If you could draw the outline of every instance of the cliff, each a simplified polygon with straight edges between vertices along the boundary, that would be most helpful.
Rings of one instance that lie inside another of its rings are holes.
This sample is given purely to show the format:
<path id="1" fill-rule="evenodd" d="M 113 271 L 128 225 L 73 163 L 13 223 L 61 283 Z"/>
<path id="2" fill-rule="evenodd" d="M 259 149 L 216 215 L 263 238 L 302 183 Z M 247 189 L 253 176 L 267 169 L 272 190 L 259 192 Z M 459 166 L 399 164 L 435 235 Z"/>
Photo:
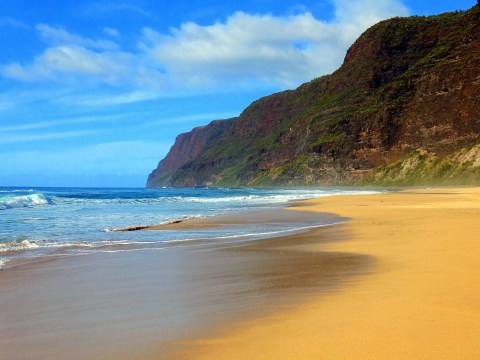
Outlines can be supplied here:
<path id="1" fill-rule="evenodd" d="M 255 101 L 236 118 L 217 121 L 178 136 L 170 151 L 148 178 L 147 186 L 247 186 L 365 184 L 406 184 L 428 182 L 435 178 L 435 167 L 424 166 L 422 171 L 413 171 L 407 160 L 420 155 L 437 163 L 451 162 L 456 167 L 455 159 L 475 148 L 480 139 L 480 5 L 467 11 L 427 17 L 396 18 L 381 22 L 366 31 L 348 50 L 343 65 L 331 75 L 318 78 L 294 90 L 278 93 Z M 463 163 L 464 171 L 454 171 L 448 175 L 448 182 L 480 182 L 479 162 L 476 158 Z M 408 165 L 410 170 L 403 171 L 401 167 Z"/>

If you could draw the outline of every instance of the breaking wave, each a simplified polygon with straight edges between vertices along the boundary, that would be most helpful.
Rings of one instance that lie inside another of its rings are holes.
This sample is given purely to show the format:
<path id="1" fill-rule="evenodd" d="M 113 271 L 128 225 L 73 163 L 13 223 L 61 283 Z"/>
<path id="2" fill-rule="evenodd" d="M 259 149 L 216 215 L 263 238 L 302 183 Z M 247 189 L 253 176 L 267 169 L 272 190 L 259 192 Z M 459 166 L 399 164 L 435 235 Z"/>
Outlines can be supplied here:
<path id="1" fill-rule="evenodd" d="M 10 193 L 4 192 L 0 198 L 0 210 L 4 210 L 8 209 L 25 207 L 41 205 L 46 205 L 49 203 L 47 199 L 44 195 L 40 193 L 36 193 L 23 195 L 18 195 L 13 191 Z M 11 194 L 15 193 L 15 195 Z M 10 195 L 3 195 L 8 194 Z"/>
<path id="2" fill-rule="evenodd" d="M 376 193 L 361 190 L 341 189 L 218 189 L 108 189 L 94 188 L 90 189 L 76 188 L 5 188 L 0 188 L 0 268 L 5 267 L 13 260 L 34 258 L 44 256 L 75 255 L 100 251 L 132 251 L 136 249 L 158 249 L 173 246 L 193 246 L 228 241 L 241 241 L 258 237 L 279 236 L 285 232 L 301 230 L 303 226 L 317 225 L 317 220 L 303 223 L 278 223 L 256 225 L 243 224 L 236 226 L 207 229 L 166 230 L 157 232 L 141 231 L 129 234 L 117 230 L 140 227 L 144 225 L 165 224 L 183 221 L 187 219 L 275 208 L 290 201 L 341 194 Z"/>
<path id="3" fill-rule="evenodd" d="M 342 194 L 358 194 L 377 193 L 378 191 L 351 190 L 305 191 L 298 190 L 288 191 L 288 190 L 281 194 L 276 193 L 272 194 L 257 194 L 235 195 L 213 196 L 187 196 L 183 195 L 175 196 L 167 196 L 163 195 L 156 197 L 121 198 L 117 197 L 113 198 L 99 197 L 75 197 L 53 196 L 50 198 L 51 204 L 60 205 L 67 204 L 72 205 L 89 205 L 112 204 L 151 204 L 174 203 L 203 203 L 220 204 L 225 203 L 252 204 L 285 203 L 291 201 Z"/>
<path id="4" fill-rule="evenodd" d="M 378 193 L 375 191 L 358 191 L 341 190 L 337 191 L 291 191 L 289 194 L 286 190 L 284 194 L 273 194 L 251 195 L 230 196 L 220 197 L 181 197 L 171 198 L 175 200 L 196 203 L 226 203 L 230 202 L 247 203 L 253 204 L 258 203 L 286 203 L 290 201 L 300 200 L 330 196 L 334 195 L 349 194 L 359 194 Z"/>
<path id="5" fill-rule="evenodd" d="M 36 243 L 26 240 L 17 242 L 15 241 L 7 243 L 0 243 L 0 253 L 14 252 L 35 249 L 39 247 Z"/>

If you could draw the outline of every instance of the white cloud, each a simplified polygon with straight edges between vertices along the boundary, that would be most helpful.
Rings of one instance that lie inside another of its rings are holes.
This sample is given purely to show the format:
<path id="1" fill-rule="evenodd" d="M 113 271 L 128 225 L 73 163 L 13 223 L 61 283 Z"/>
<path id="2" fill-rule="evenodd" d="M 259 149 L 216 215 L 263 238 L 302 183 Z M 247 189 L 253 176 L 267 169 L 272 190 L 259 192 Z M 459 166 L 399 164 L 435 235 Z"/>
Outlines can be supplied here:
<path id="1" fill-rule="evenodd" d="M 118 50 L 119 46 L 114 42 L 107 40 L 86 38 L 69 32 L 63 29 L 53 27 L 43 24 L 38 24 L 36 29 L 44 40 L 50 44 L 43 53 L 35 57 L 31 63 L 24 65 L 16 62 L 0 67 L 0 74 L 6 77 L 27 82 L 36 82 L 46 80 L 51 80 L 71 84 L 79 81 L 89 83 L 101 83 L 118 86 L 131 79 L 129 75 L 134 63 L 138 62 L 134 54 Z"/>
<path id="2" fill-rule="evenodd" d="M 366 1 L 335 0 L 335 17 L 331 22 L 316 20 L 308 11 L 302 14 L 285 17 L 253 15 L 239 12 L 229 17 L 226 22 L 203 26 L 193 23 L 187 23 L 178 28 L 171 29 L 169 34 L 160 34 L 151 29 L 144 29 L 143 47 L 158 64 L 166 69 L 169 75 L 177 81 L 194 87 L 215 84 L 233 83 L 237 85 L 259 81 L 269 82 L 286 86 L 293 86 L 317 76 L 332 72 L 340 65 L 347 49 L 366 28 L 383 19 L 398 15 L 406 15 L 408 10 L 395 0 L 378 1 L 370 0 Z"/>
<path id="3" fill-rule="evenodd" d="M 64 73 L 83 73 L 98 74 L 104 72 L 109 66 L 115 64 L 106 56 L 93 53 L 81 47 L 67 46 L 60 46 L 62 47 L 49 48 L 39 60 L 39 64 L 45 68 Z"/>
<path id="4" fill-rule="evenodd" d="M 178 82 L 195 87 L 223 83 L 227 81 L 242 85 L 259 80 L 290 86 L 318 71 L 331 72 L 338 64 L 338 57 L 344 50 L 331 40 L 335 39 L 333 28 L 322 22 L 318 21 L 309 13 L 283 18 L 279 17 L 251 15 L 239 12 L 228 18 L 227 23 L 220 23 L 210 26 L 201 26 L 194 23 L 183 24 L 180 29 L 172 29 L 170 35 L 163 36 L 150 29 L 144 31 L 145 42 L 143 46 L 152 58 L 160 65 L 165 67 L 170 76 L 176 78 Z"/>
<path id="5" fill-rule="evenodd" d="M 293 87 L 318 76 L 332 72 L 340 65 L 347 49 L 366 28 L 383 19 L 398 15 L 407 15 L 407 10 L 399 0 L 334 0 L 335 16 L 331 21 L 320 21 L 308 12 L 289 16 L 255 15 L 239 12 L 228 17 L 226 21 L 204 26 L 192 22 L 183 24 L 164 33 L 148 28 L 144 29 L 135 51 L 120 50 L 117 44 L 107 40 L 86 38 L 43 24 L 36 26 L 42 37 L 52 45 L 29 64 L 12 63 L 0 68 L 0 72 L 3 76 L 23 81 L 38 81 L 49 80 L 72 83 L 105 84 L 115 87 L 130 88 L 129 94 L 113 99 L 109 103 L 128 103 L 178 93 L 205 91 L 221 88 L 229 90 L 244 87 L 274 86 L 280 88 Z M 128 10 L 125 4 L 97 3 L 98 10 L 108 11 Z M 104 32 L 114 37 L 115 29 L 105 28 Z"/>
<path id="6" fill-rule="evenodd" d="M 78 46 L 104 50 L 111 50 L 116 49 L 119 47 L 116 43 L 109 40 L 97 39 L 92 39 L 73 34 L 69 32 L 64 29 L 51 27 L 51 26 L 43 24 L 37 24 L 36 29 L 39 33 L 46 41 L 54 45 L 74 45 Z"/>
<path id="7" fill-rule="evenodd" d="M 129 72 L 131 62 L 134 61 L 131 54 L 120 52 L 106 52 L 98 53 L 80 46 L 74 45 L 62 46 L 50 47 L 42 54 L 35 59 L 32 64 L 25 66 L 18 63 L 13 63 L 5 66 L 0 70 L 3 76 L 25 81 L 36 81 L 46 79 L 51 79 L 62 82 L 69 82 L 79 79 L 86 79 L 92 82 L 106 83 L 113 85 L 123 83 L 125 79 L 124 75 Z"/>

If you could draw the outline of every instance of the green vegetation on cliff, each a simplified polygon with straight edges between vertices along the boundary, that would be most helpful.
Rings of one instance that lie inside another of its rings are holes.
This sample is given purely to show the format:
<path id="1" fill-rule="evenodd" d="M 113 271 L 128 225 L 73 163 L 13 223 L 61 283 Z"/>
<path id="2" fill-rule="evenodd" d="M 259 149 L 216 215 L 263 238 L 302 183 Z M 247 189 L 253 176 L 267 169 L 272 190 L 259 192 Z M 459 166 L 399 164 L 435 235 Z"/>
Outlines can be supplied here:
<path id="1" fill-rule="evenodd" d="M 417 185 L 476 185 L 480 184 L 480 145 L 476 145 L 469 148 L 464 148 L 447 156 L 439 156 L 429 153 L 422 149 L 416 150 L 401 160 L 386 166 L 380 166 L 374 169 L 357 184 L 364 185 L 389 186 L 394 185 L 402 186 Z"/>
<path id="2" fill-rule="evenodd" d="M 251 186 L 365 184 L 389 185 L 393 184 L 478 183 L 478 150 L 470 161 L 460 161 L 463 149 L 475 149 L 480 135 L 480 5 L 466 12 L 449 13 L 430 17 L 396 18 L 379 23 L 365 32 L 348 51 L 343 65 L 331 75 L 318 78 L 294 90 L 278 93 L 255 101 L 237 118 L 215 122 L 179 136 L 169 153 L 149 177 L 147 186 Z"/>

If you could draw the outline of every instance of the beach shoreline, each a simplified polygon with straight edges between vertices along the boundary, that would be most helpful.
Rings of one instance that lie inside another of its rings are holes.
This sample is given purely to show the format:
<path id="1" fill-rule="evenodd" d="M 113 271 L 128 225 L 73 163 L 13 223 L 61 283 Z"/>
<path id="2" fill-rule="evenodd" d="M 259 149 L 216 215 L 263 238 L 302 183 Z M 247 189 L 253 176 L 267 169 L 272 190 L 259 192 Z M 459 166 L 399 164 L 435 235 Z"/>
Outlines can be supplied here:
<path id="1" fill-rule="evenodd" d="M 45 263 L 25 265 L 0 273 L 0 296 L 2 307 L 0 347 L 11 359 L 63 359 L 67 353 L 71 359 L 280 359 L 404 359 L 409 358 L 442 359 L 474 359 L 480 357 L 480 312 L 477 306 L 480 292 L 476 285 L 480 281 L 479 242 L 480 188 L 445 188 L 407 190 L 382 194 L 354 195 L 339 195 L 302 201 L 261 216 L 237 215 L 216 218 L 194 219 L 171 225 L 178 227 L 241 225 L 249 222 L 274 221 L 279 215 L 299 219 L 306 213 L 341 220 L 337 224 L 308 230 L 290 235 L 216 246 L 155 251 L 109 252 L 59 259 Z"/>
<path id="2" fill-rule="evenodd" d="M 230 241 L 183 248 L 132 250 L 116 248 L 96 253 L 73 256 L 59 255 L 39 261 L 9 267 L 0 273 L 0 298 L 2 305 L 0 336 L 0 347 L 11 359 L 63 359 L 67 353 L 71 359 L 135 358 L 150 359 L 171 358 L 190 341 L 195 341 L 232 323 L 239 323 L 291 306 L 312 296 L 319 291 L 332 292 L 354 277 L 369 272 L 373 262 L 369 257 L 348 253 L 321 253 L 309 251 L 320 241 L 337 241 L 348 237 L 342 226 L 345 220 L 335 215 L 272 210 L 194 219 L 171 225 L 188 229 L 228 226 L 245 226 L 259 223 L 294 222 L 317 221 L 318 228 L 307 229 L 288 235 L 252 240 Z"/>
<path id="3" fill-rule="evenodd" d="M 326 211 L 353 218 L 343 226 L 350 236 L 344 240 L 317 244 L 317 251 L 347 252 L 368 255 L 375 259 L 375 271 L 325 296 L 320 293 L 316 298 L 274 315 L 247 321 L 233 329 L 225 329 L 214 336 L 186 345 L 185 350 L 177 353 L 176 359 L 378 359 L 478 359 L 480 355 L 480 310 L 478 306 L 480 273 L 480 242 L 480 188 L 443 188 L 410 190 L 377 195 L 339 196 L 304 201 L 301 206 L 290 210 Z"/>

